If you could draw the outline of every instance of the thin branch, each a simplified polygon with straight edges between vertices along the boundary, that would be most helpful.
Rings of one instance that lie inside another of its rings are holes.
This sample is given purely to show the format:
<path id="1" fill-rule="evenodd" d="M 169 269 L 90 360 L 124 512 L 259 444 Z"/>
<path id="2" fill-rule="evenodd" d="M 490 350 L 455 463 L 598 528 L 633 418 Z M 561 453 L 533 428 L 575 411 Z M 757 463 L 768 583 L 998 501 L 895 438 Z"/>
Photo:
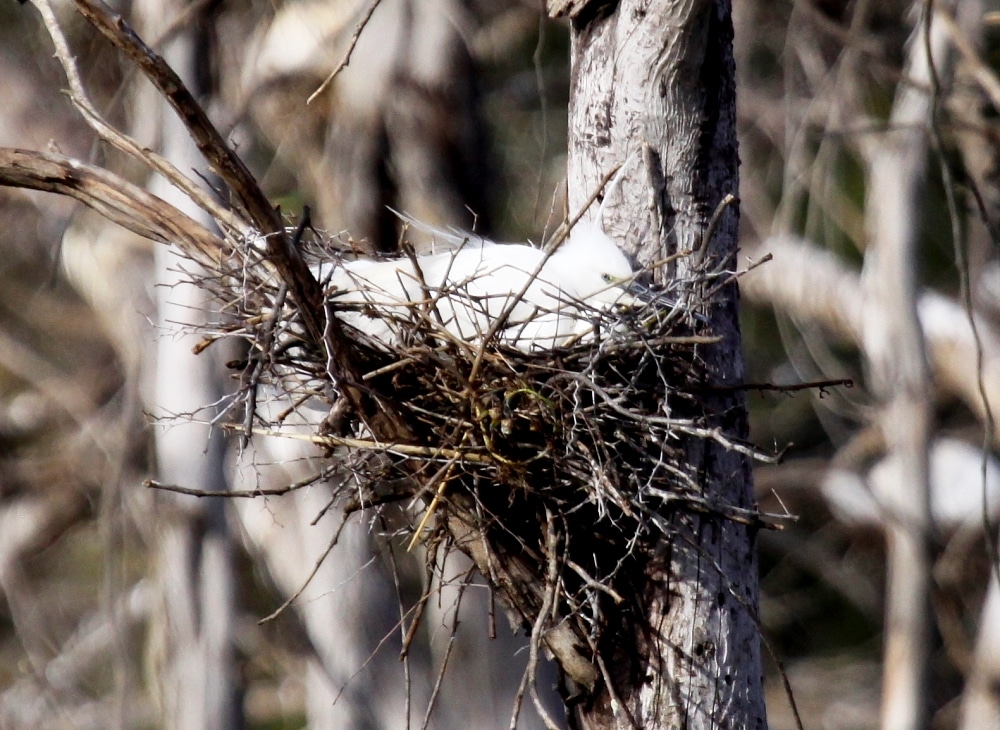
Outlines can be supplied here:
<path id="1" fill-rule="evenodd" d="M 435 683 L 428 701 L 420 730 L 426 730 L 429 726 L 432 713 L 438 699 L 451 655 L 457 639 L 457 632 L 459 621 L 458 616 L 463 597 L 471 579 L 474 568 L 470 568 L 466 574 L 460 587 L 455 601 L 452 617 L 452 630 L 445 653 L 442 659 L 441 664 L 436 676 Z"/>
<path id="2" fill-rule="evenodd" d="M 263 194 L 253 175 L 224 139 L 180 78 L 164 59 L 145 43 L 135 32 L 123 17 L 99 0 L 74 0 L 77 11 L 114 46 L 120 50 L 141 69 L 146 77 L 157 89 L 178 115 L 202 154 L 233 192 L 259 229 L 266 233 L 285 238 L 284 225 L 278 213 Z"/>
<path id="3" fill-rule="evenodd" d="M 621 166 L 616 164 L 605 176 L 579 211 L 556 230 L 550 240 L 546 242 L 544 249 L 545 255 L 535 268 L 519 292 L 508 300 L 505 306 L 482 339 L 484 346 L 480 348 L 474 360 L 468 379 L 471 382 L 475 381 L 481 368 L 484 355 L 486 351 L 485 345 L 493 340 L 497 333 L 506 325 L 507 321 L 514 309 L 521 301 L 528 290 L 533 284 L 547 262 L 570 233 L 572 227 L 576 225 L 607 185 Z"/>
<path id="4" fill-rule="evenodd" d="M 824 391 L 828 388 L 837 387 L 853 388 L 855 384 L 852 378 L 837 378 L 785 385 L 780 385 L 769 383 L 746 383 L 735 385 L 716 385 L 708 387 L 715 391 L 750 391 L 748 390 L 778 392 L 787 393 L 805 390 L 817 390 Z"/>
<path id="5" fill-rule="evenodd" d="M 934 20 L 942 22 L 949 35 L 951 41 L 971 70 L 972 74 L 995 108 L 1000 110 L 1000 80 L 989 66 L 982 58 L 966 35 L 958 25 L 950 11 L 941 9 L 935 9 Z"/>
<path id="6" fill-rule="evenodd" d="M 80 77 L 75 60 L 69 48 L 67 40 L 48 0 L 32 0 L 41 17 L 53 42 L 55 54 L 66 74 L 70 89 L 69 98 L 91 128 L 105 141 L 156 171 L 222 225 L 228 227 L 233 234 L 246 234 L 247 224 L 217 202 L 189 178 L 183 174 L 170 162 L 156 152 L 142 145 L 108 123 L 92 104 Z"/>
<path id="7" fill-rule="evenodd" d="M 735 194 L 729 193 L 720 201 L 713 213 L 708 225 L 705 230 L 696 253 L 697 261 L 703 257 L 715 235 L 724 213 L 730 206 L 739 202 Z"/>
<path id="8" fill-rule="evenodd" d="M 173 69 L 137 35 L 121 15 L 115 12 L 100 0 L 74 0 L 77 11 L 112 44 L 137 65 L 175 111 L 204 157 L 236 197 L 258 231 L 263 234 L 269 260 L 275 267 L 296 301 L 307 333 L 317 343 L 335 342 L 338 346 L 329 348 L 337 354 L 331 364 L 336 365 L 335 379 L 347 384 L 361 382 L 351 360 L 351 348 L 345 342 L 339 320 L 326 316 L 323 292 L 300 254 L 290 243 L 279 211 L 268 201 L 251 172 L 218 131 Z M 361 407 L 360 395 L 352 388 L 344 388 L 344 395 Z"/>
<path id="9" fill-rule="evenodd" d="M 359 21 L 356 25 L 347 49 L 340 62 L 320 85 L 306 100 L 307 105 L 311 104 L 332 82 L 349 64 L 352 55 L 356 47 L 361 35 L 381 1 L 382 0 L 372 0 Z"/>
<path id="10" fill-rule="evenodd" d="M 516 695 L 509 730 L 515 730 L 524 693 L 526 689 L 530 691 L 536 708 L 547 730 L 559 730 L 559 726 L 553 721 L 538 700 L 536 686 L 537 681 L 536 677 L 539 651 L 546 626 L 550 621 L 550 614 L 554 606 L 559 579 L 558 538 L 554 525 L 552 512 L 546 506 L 546 540 L 545 551 L 548 559 L 543 600 L 532 625 L 529 644 L 529 658 Z"/>
<path id="11" fill-rule="evenodd" d="M 312 485 L 331 476 L 336 471 L 336 467 L 329 467 L 322 471 L 283 487 L 275 488 L 260 488 L 249 490 L 236 490 L 214 491 L 171 484 L 167 484 L 151 479 L 147 479 L 142 482 L 142 486 L 146 488 L 203 498 L 245 498 L 250 499 L 265 496 L 282 496 Z"/>
<path id="12" fill-rule="evenodd" d="M 390 541 L 386 550 L 396 598 L 398 611 L 398 627 L 403 648 L 399 658 L 403 665 L 405 706 L 403 712 L 405 720 L 405 730 L 409 730 L 410 726 L 412 695 L 411 664 L 406 642 L 412 628 L 406 625 L 407 612 L 405 604 L 399 566 L 396 560 L 395 551 Z M 387 530 L 385 521 L 380 515 L 380 523 L 383 531 Z M 419 617 L 415 616 L 413 622 L 415 624 Z"/>
<path id="13" fill-rule="evenodd" d="M 372 439 L 363 439 L 328 435 L 324 436 L 309 434 L 286 432 L 280 430 L 254 428 L 252 433 L 256 435 L 272 436 L 310 442 L 318 445 L 336 447 L 344 447 L 369 450 L 374 452 L 396 454 L 402 456 L 423 457 L 434 460 L 449 459 L 474 463 L 492 465 L 496 463 L 493 457 L 488 454 L 457 449 L 392 442 L 382 442 Z M 222 428 L 233 428 L 233 424 L 223 424 Z"/>
<path id="14" fill-rule="evenodd" d="M 610 587 L 596 580 L 581 566 L 573 560 L 567 559 L 565 564 L 581 577 L 589 588 L 606 594 L 614 600 L 616 604 L 622 604 L 625 600 L 619 593 Z"/>
<path id="15" fill-rule="evenodd" d="M 262 619 L 258 620 L 257 624 L 262 625 L 272 621 L 279 617 L 306 589 L 310 584 L 324 562 L 338 542 L 341 534 L 348 521 L 348 516 L 345 515 L 340 524 L 324 551 L 316 560 L 312 569 L 299 588 L 290 596 L 273 612 Z"/>

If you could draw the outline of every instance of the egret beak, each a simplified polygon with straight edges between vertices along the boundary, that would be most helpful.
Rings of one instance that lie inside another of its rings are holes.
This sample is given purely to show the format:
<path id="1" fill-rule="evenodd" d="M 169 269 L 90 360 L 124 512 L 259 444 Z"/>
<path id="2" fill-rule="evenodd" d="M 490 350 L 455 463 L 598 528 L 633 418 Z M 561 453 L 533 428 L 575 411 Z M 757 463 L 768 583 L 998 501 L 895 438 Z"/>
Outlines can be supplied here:
<path id="1" fill-rule="evenodd" d="M 634 277 L 629 280 L 622 282 L 622 286 L 627 296 L 631 299 L 633 304 L 656 304 L 663 307 L 671 307 L 676 306 L 676 300 L 670 297 L 659 287 L 649 284 L 637 277 Z"/>
<path id="2" fill-rule="evenodd" d="M 621 284 L 625 293 L 619 303 L 629 306 L 653 305 L 662 309 L 674 309 L 679 308 L 687 310 L 682 303 L 662 287 L 648 283 L 636 277 Z M 694 319 L 701 322 L 709 322 L 708 318 L 698 312 L 688 312 Z"/>
<path id="3" fill-rule="evenodd" d="M 616 285 L 618 296 L 616 302 L 616 306 L 631 308 L 638 307 L 643 304 L 643 300 L 634 287 L 634 282 L 630 280 L 623 280 Z"/>
<path id="4" fill-rule="evenodd" d="M 615 280 L 607 279 L 608 285 L 604 291 L 614 297 L 613 305 L 617 307 L 632 308 L 638 308 L 646 304 L 657 300 L 656 296 L 651 294 L 650 288 L 646 285 L 638 282 L 634 276 Z"/>

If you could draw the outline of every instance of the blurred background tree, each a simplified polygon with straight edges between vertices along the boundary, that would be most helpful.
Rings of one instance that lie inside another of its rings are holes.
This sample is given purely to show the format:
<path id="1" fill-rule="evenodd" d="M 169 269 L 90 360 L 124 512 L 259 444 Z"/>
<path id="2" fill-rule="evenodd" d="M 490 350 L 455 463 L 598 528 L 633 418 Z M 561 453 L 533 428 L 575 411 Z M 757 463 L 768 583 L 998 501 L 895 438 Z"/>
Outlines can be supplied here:
<path id="1" fill-rule="evenodd" d="M 774 258 L 742 277 L 744 340 L 751 382 L 766 386 L 850 377 L 856 387 L 789 393 L 751 389 L 752 435 L 757 445 L 787 450 L 783 464 L 756 469 L 758 498 L 771 511 L 786 507 L 800 518 L 778 533 L 762 533 L 762 629 L 784 665 L 807 728 L 997 727 L 1000 643 L 995 521 L 1000 498 L 993 417 L 1000 395 L 997 123 L 997 10 L 992 2 L 752 1 L 735 3 L 741 154 L 742 269 L 769 254 Z M 164 678 L 186 652 L 202 665 L 211 649 L 206 617 L 171 614 L 169 598 L 228 585 L 225 635 L 235 651 L 214 661 L 232 676 L 237 722 L 254 727 L 403 727 L 407 679 L 398 660 L 397 595 L 421 591 L 419 577 L 403 556 L 395 571 L 372 559 L 383 526 L 356 523 L 345 531 L 337 563 L 325 565 L 298 609 L 260 627 L 255 622 L 300 587 L 327 544 L 335 515 L 311 525 L 326 503 L 320 491 L 211 509 L 151 494 L 140 486 L 156 462 L 149 411 L 164 404 L 148 355 L 169 340 L 152 302 L 180 287 L 155 288 L 153 247 L 60 198 L 4 187 L 0 191 L 0 625 L 0 727 L 182 727 L 183 700 Z M 367 2 L 119 3 L 117 7 L 176 65 L 286 212 L 313 205 L 317 225 L 373 250 L 391 249 L 399 233 L 390 205 L 431 223 L 470 226 L 508 240 L 538 239 L 563 209 L 569 50 L 567 28 L 544 18 L 535 3 L 405 0 Z M 415 725 L 434 696 L 433 727 L 505 727 L 526 659 L 501 624 L 490 641 L 485 591 L 443 596 L 408 673 Z M 136 177 L 141 171 L 98 142 L 60 91 L 67 85 L 34 9 L 0 4 L 0 146 L 59 150 Z M 170 134 L 148 88 L 70 10 L 58 6 L 89 93 L 101 113 L 150 147 L 168 149 Z M 287 484 L 315 469 L 303 451 L 225 455 L 216 454 L 235 485 Z M 767 667 L 771 727 L 795 727 L 777 670 Z M 208 539 L 224 539 L 229 556 L 204 571 Z M 355 44 L 348 67 L 306 104 Z M 459 599 L 463 602 L 460 640 L 449 641 Z M 192 624 L 187 644 L 174 644 L 185 620 Z M 541 724 L 527 709 L 521 726 Z M 468 566 L 446 566 L 457 579 Z"/>

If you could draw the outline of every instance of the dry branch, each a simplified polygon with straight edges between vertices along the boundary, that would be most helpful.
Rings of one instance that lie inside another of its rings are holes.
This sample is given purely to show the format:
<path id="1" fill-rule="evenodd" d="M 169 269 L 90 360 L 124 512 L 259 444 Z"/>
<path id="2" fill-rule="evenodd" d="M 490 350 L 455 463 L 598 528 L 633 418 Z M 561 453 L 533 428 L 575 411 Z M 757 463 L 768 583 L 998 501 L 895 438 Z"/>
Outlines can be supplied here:
<path id="1" fill-rule="evenodd" d="M 221 238 L 158 197 L 104 169 L 59 154 L 0 147 L 0 185 L 32 189 L 66 195 L 87 205 L 108 219 L 143 237 L 162 243 L 177 245 L 186 255 L 204 265 L 217 266 L 227 247 Z"/>
<path id="2" fill-rule="evenodd" d="M 80 77 L 76 61 L 71 52 L 67 40 L 49 0 L 33 0 L 52 39 L 55 49 L 55 55 L 63 67 L 69 84 L 69 97 L 90 127 L 104 140 L 157 172 L 219 222 L 223 230 L 230 230 L 238 235 L 245 232 L 247 226 L 217 201 L 199 185 L 184 175 L 169 161 L 153 150 L 146 148 L 105 120 L 92 103 Z"/>
<path id="3" fill-rule="evenodd" d="M 252 173 L 230 147 L 181 80 L 165 60 L 144 42 L 121 16 L 99 0 L 74 0 L 78 12 L 113 45 L 120 50 L 140 68 L 182 120 L 202 154 L 224 181 L 258 229 L 287 243 L 280 214 L 270 203 L 257 184 Z"/>
<path id="4" fill-rule="evenodd" d="M 353 382 L 350 360 L 340 354 L 345 351 L 338 323 L 329 321 L 324 315 L 320 288 L 287 236 L 280 212 L 271 205 L 248 168 L 230 147 L 173 69 L 137 35 L 124 19 L 99 0 L 75 0 L 77 11 L 110 42 L 136 64 L 170 104 L 186 127 L 202 154 L 227 186 L 265 242 L 268 258 L 293 296 L 300 304 L 303 322 L 309 335 L 316 341 L 329 340 L 335 356 L 330 364 L 345 382 Z M 357 394 L 351 393 L 350 398 L 359 398 Z"/>

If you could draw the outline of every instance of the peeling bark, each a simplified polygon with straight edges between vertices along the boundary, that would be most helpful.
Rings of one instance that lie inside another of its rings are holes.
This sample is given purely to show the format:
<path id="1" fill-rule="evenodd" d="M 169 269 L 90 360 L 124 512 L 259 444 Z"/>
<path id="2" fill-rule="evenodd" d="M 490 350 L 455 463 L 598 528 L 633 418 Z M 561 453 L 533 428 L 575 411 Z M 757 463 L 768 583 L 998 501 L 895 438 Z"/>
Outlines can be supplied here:
<path id="1" fill-rule="evenodd" d="M 573 4 L 573 62 L 570 110 L 569 209 L 578 210 L 610 170 L 621 164 L 620 180 L 610 187 L 602 204 L 604 229 L 647 265 L 675 253 L 691 252 L 658 276 L 682 297 L 693 296 L 685 275 L 696 268 L 728 267 L 735 253 L 738 217 L 735 205 L 717 209 L 726 194 L 737 192 L 739 163 L 735 127 L 735 90 L 730 3 L 704 1 Z M 673 518 L 674 534 L 649 555 L 643 602 L 649 624 L 633 628 L 634 655 L 603 657 L 619 682 L 620 702 L 637 728 L 765 728 L 757 621 L 757 567 L 753 529 L 727 521 L 689 515 Z M 752 507 L 751 475 L 746 457 L 704 440 L 690 445 L 687 453 L 705 495 L 744 508 Z M 738 293 L 734 284 L 722 287 L 710 302 L 712 329 L 723 341 L 700 350 L 706 387 L 742 382 L 741 341 L 736 319 Z M 710 390 L 705 405 L 706 422 L 737 436 L 746 436 L 746 414 L 742 394 Z M 616 698 L 605 689 L 594 704 L 577 709 L 577 722 L 587 728 L 622 727 L 628 723 Z M 715 235 L 702 245 L 711 227 Z"/>

